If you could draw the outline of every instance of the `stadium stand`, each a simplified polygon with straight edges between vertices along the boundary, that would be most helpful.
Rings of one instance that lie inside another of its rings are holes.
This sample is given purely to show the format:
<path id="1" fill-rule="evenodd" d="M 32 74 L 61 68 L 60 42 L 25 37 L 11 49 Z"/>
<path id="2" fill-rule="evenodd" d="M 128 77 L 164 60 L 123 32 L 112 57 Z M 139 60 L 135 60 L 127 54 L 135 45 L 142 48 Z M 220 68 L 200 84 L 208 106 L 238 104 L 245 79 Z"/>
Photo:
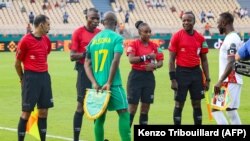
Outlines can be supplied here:
<path id="1" fill-rule="evenodd" d="M 216 23 L 219 13 L 223 12 L 228 11 L 233 13 L 234 9 L 237 8 L 246 7 L 240 5 L 240 3 L 236 0 L 192 0 L 192 4 L 189 0 L 160 0 L 161 6 L 156 7 L 156 0 L 133 0 L 135 7 L 132 13 L 130 10 L 129 15 L 129 22 L 125 24 L 125 31 L 133 37 L 137 35 L 137 32 L 133 24 L 138 20 L 142 20 L 148 23 L 152 28 L 155 33 L 172 33 L 178 30 L 181 26 L 181 21 L 179 17 L 181 11 L 193 11 L 196 17 L 196 23 L 195 28 L 202 33 L 204 32 L 204 27 L 205 23 L 201 23 L 199 14 L 200 15 L 201 11 L 207 12 L 211 10 L 214 15 L 214 19 L 206 19 L 206 22 L 210 23 L 212 27 L 209 31 L 213 34 L 218 32 L 216 28 Z M 32 3 L 28 0 L 11 0 L 7 2 L 0 2 L 1 7 L 0 10 L 0 34 L 22 34 L 26 33 L 26 27 L 29 21 L 28 14 L 32 11 L 36 15 L 41 14 L 39 13 L 45 14 L 50 17 L 51 21 L 51 34 L 68 34 L 72 33 L 75 28 L 86 23 L 85 17 L 83 13 L 84 9 L 94 7 L 93 0 L 81 0 L 77 3 L 72 3 L 60 2 L 66 0 L 49 0 L 49 4 L 45 4 L 47 7 L 45 10 L 41 7 L 44 5 L 43 0 L 38 0 L 34 3 Z M 117 7 L 122 8 L 121 12 L 116 11 L 116 15 L 117 15 L 120 23 L 124 23 L 125 19 L 125 15 L 126 11 L 129 11 L 128 1 L 129 0 L 116 0 L 109 5 L 115 11 Z M 244 33 L 250 33 L 250 26 L 249 28 L 250 19 L 248 15 L 243 18 L 241 18 L 236 15 L 235 18 L 235 27 L 237 31 Z M 63 13 L 66 11 L 69 15 L 69 23 L 65 24 L 63 22 Z M 26 12 L 22 12 L 21 8 L 24 5 Z M 171 7 L 174 7 L 176 11 L 174 12 L 171 11 Z M 55 7 L 56 2 L 59 2 L 59 7 Z M 47 6 L 51 4 L 51 9 Z M 147 4 L 146 1 L 151 2 Z M 243 4 L 247 4 L 244 1 Z M 101 24 L 99 28 L 102 28 Z"/>
<path id="2" fill-rule="evenodd" d="M 164 6 L 156 8 L 154 0 L 149 0 L 151 6 L 150 7 L 146 4 L 145 0 L 134 0 L 135 6 L 135 10 L 132 12 L 130 12 L 130 22 L 126 25 L 126 29 L 133 35 L 137 34 L 136 30 L 134 30 L 134 25 L 135 21 L 139 19 L 149 23 L 153 29 L 154 33 L 172 33 L 176 31 L 180 28 L 182 24 L 179 15 L 181 11 L 193 11 L 196 17 L 196 23 L 195 28 L 202 33 L 204 32 L 204 27 L 205 23 L 201 23 L 200 19 L 200 15 L 201 11 L 205 11 L 205 13 L 212 11 L 214 15 L 214 19 L 205 19 L 215 28 L 211 28 L 211 33 L 217 33 L 216 24 L 217 19 L 219 15 L 219 13 L 228 11 L 233 13 L 234 7 L 241 7 L 237 0 L 192 0 L 192 2 L 189 0 L 163 0 Z M 242 19 L 236 16 L 235 19 L 236 30 L 240 32 L 250 32 L 250 26 L 249 28 L 250 19 L 248 15 Z M 112 4 L 112 8 L 120 6 L 125 10 L 117 14 L 120 18 L 121 21 L 124 21 L 124 15 L 127 10 L 129 10 L 127 5 L 127 1 L 123 0 L 116 0 L 116 2 Z M 172 12 L 170 7 L 174 6 L 177 12 Z"/>

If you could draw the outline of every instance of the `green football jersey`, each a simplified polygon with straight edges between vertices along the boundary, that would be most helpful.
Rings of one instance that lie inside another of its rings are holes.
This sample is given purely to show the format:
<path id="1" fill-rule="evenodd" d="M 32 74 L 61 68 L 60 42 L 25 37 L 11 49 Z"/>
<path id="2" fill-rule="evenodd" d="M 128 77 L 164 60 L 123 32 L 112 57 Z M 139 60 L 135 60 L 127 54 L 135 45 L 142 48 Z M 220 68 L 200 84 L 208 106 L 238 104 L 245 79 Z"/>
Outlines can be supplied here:
<path id="1" fill-rule="evenodd" d="M 113 59 L 114 59 L 114 54 L 117 53 L 123 54 L 123 37 L 118 34 L 115 32 L 109 29 L 105 29 L 96 35 L 92 40 L 87 47 L 87 53 L 89 58 L 91 58 L 91 62 L 93 74 L 98 84 L 102 86 L 107 82 L 109 75 Z M 113 79 L 112 85 L 120 85 L 122 84 L 119 67 Z"/>

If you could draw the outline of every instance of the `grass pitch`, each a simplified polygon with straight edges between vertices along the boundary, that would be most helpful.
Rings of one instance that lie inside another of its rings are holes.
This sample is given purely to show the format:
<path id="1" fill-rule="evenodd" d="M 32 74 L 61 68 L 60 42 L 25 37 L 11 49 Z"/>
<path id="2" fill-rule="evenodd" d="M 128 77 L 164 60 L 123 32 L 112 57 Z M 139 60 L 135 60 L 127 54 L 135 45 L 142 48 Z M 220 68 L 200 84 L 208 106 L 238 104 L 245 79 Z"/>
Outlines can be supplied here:
<path id="1" fill-rule="evenodd" d="M 72 138 L 73 134 L 72 127 L 73 129 L 73 117 L 76 107 L 76 71 L 74 71 L 74 63 L 69 60 L 69 53 L 63 52 L 52 52 L 49 56 L 49 70 L 52 81 L 52 87 L 55 105 L 53 109 L 49 109 L 47 134 L 59 137 Z M 14 67 L 15 53 L 5 52 L 0 52 L 0 108 L 1 106 L 0 115 L 0 137 L 1 141 L 13 141 L 17 140 L 17 133 L 14 131 L 9 131 L 12 129 L 16 129 L 21 111 L 21 97 L 19 80 Z M 151 105 L 149 116 L 149 124 L 173 124 L 172 116 L 174 104 L 173 96 L 173 92 L 170 88 L 170 82 L 168 74 L 168 52 L 166 49 L 164 52 L 165 55 L 164 66 L 156 71 L 155 72 L 156 84 L 154 104 Z M 241 104 L 239 110 L 239 114 L 243 124 L 250 124 L 249 107 L 249 96 L 250 78 L 244 77 L 244 82 L 241 97 Z M 107 115 L 105 125 L 105 137 L 111 141 L 120 141 L 118 129 L 118 117 L 116 112 L 108 112 Z M 211 82 L 209 93 L 211 93 L 213 86 L 218 79 L 218 50 L 210 49 L 208 56 L 210 70 Z M 80 136 L 81 140 L 94 141 L 93 122 L 84 117 L 82 129 Z M 125 90 L 126 88 L 127 77 L 130 71 L 131 67 L 125 54 L 122 55 L 120 67 Z M 183 110 L 182 121 L 183 124 L 193 124 L 192 110 L 190 100 L 188 97 L 185 106 Z M 206 106 L 205 100 L 202 101 L 203 119 L 203 124 L 215 124 L 215 121 L 209 121 Z M 138 124 L 139 120 L 139 113 L 140 109 L 138 109 L 134 120 L 134 124 Z M 26 141 L 33 141 L 36 139 L 26 133 Z M 48 137 L 47 141 L 62 141 L 62 139 Z M 9 130 L 5 130 L 2 128 L 11 128 Z M 132 130 L 132 139 L 133 137 L 133 128 Z"/>

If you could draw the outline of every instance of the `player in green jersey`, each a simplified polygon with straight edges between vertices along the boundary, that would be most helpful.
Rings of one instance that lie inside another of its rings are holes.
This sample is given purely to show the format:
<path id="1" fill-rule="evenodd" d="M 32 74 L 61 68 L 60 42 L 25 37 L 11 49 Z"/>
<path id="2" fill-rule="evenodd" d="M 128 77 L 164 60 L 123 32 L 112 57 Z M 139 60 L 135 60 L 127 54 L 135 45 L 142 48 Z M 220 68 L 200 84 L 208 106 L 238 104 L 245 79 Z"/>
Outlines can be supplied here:
<path id="1" fill-rule="evenodd" d="M 91 82 L 94 89 L 101 90 L 107 90 L 111 91 L 111 96 L 108 105 L 107 109 L 111 111 L 117 111 L 119 118 L 119 131 L 122 141 L 130 141 L 131 139 L 129 121 L 130 123 L 129 114 L 127 108 L 128 108 L 128 104 L 123 86 L 119 69 L 120 58 L 123 52 L 123 37 L 118 34 L 115 31 L 117 23 L 117 18 L 115 13 L 109 11 L 104 14 L 103 24 L 105 28 L 99 33 L 95 36 L 87 47 L 87 52 L 84 67 L 87 75 Z M 104 141 L 104 124 L 106 115 L 106 111 L 103 115 L 95 120 L 95 141 Z"/>

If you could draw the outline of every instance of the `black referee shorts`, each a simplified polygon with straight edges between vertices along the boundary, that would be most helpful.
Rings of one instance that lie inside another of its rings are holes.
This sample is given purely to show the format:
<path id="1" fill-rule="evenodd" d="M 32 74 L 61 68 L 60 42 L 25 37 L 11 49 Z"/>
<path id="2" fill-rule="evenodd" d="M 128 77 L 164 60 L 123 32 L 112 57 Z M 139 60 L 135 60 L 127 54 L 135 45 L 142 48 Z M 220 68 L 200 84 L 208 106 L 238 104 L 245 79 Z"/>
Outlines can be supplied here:
<path id="1" fill-rule="evenodd" d="M 22 111 L 30 112 L 34 110 L 35 105 L 37 104 L 38 109 L 45 109 L 50 108 L 54 106 L 52 93 L 51 84 L 51 80 L 50 76 L 48 72 L 38 72 L 28 71 L 24 71 L 24 74 L 22 80 Z"/>
<path id="2" fill-rule="evenodd" d="M 128 103 L 131 104 L 138 104 L 140 100 L 143 103 L 149 103 L 147 104 L 153 103 L 154 99 L 155 82 L 155 78 L 153 72 L 151 71 L 141 71 L 132 69 L 128 77 L 127 85 Z"/>
<path id="3" fill-rule="evenodd" d="M 192 68 L 184 67 L 177 66 L 176 71 L 176 78 L 178 85 L 178 89 L 176 94 L 175 95 L 175 100 L 177 101 L 184 102 L 186 99 L 188 91 L 189 91 L 190 95 L 190 98 L 193 100 L 200 100 L 204 98 L 204 90 L 202 82 L 202 72 L 199 66 L 193 67 Z"/>
<path id="4" fill-rule="evenodd" d="M 92 85 L 86 74 L 84 67 L 84 65 L 78 62 L 77 62 L 75 66 L 75 68 L 77 71 L 77 80 L 76 84 L 77 92 L 77 101 L 81 103 L 83 103 L 83 100 L 85 96 L 86 90 L 87 88 L 91 88 L 91 84 Z"/>

